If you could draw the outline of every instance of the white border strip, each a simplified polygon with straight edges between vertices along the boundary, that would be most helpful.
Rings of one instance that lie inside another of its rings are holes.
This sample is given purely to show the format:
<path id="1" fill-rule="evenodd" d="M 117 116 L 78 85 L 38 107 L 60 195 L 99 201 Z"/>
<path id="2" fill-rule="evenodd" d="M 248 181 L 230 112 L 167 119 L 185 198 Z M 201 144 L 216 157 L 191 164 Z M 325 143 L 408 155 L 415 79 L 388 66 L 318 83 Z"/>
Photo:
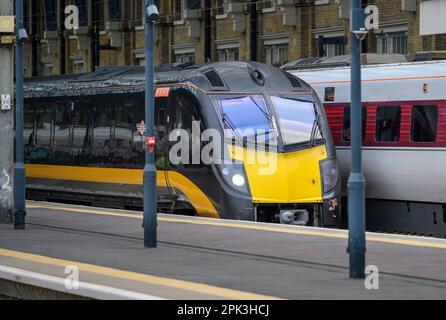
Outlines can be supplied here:
<path id="1" fill-rule="evenodd" d="M 32 286 L 53 291 L 65 293 L 70 295 L 100 300 L 165 300 L 164 298 L 116 288 L 83 282 L 79 282 L 79 289 L 75 290 L 70 290 L 65 287 L 65 279 L 15 268 L 0 265 L 0 279 L 6 280 Z"/>

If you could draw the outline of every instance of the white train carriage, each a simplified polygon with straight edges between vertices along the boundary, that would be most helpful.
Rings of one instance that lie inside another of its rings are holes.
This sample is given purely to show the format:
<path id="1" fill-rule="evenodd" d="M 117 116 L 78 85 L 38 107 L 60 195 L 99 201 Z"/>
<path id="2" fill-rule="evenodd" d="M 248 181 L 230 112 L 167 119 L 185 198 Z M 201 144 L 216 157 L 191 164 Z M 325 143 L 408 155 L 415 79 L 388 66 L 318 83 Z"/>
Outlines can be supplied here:
<path id="1" fill-rule="evenodd" d="M 380 230 L 394 232 L 405 232 L 433 236 L 446 237 L 446 60 L 435 62 L 413 63 L 372 66 L 366 66 L 362 68 L 363 90 L 363 158 L 364 172 L 367 182 L 367 227 L 371 230 Z M 345 194 L 351 163 L 350 140 L 350 67 L 344 68 L 325 69 L 291 72 L 313 86 L 323 103 L 329 120 L 341 165 Z"/>

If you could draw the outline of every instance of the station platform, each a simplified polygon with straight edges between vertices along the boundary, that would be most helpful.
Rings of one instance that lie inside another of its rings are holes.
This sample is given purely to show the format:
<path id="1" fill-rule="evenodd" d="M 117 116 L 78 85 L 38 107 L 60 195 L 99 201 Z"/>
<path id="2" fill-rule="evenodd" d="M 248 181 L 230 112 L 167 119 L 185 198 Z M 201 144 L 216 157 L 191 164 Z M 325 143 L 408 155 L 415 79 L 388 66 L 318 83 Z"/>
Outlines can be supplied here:
<path id="1" fill-rule="evenodd" d="M 0 296 L 9 290 L 19 292 L 22 284 L 36 289 L 36 299 L 40 288 L 52 289 L 63 297 L 72 296 L 95 299 L 153 299 L 210 300 L 214 299 L 237 300 L 302 299 L 446 299 L 446 240 L 383 234 L 367 234 L 367 265 L 374 265 L 380 270 L 379 290 L 367 290 L 363 280 L 350 280 L 346 250 L 348 233 L 342 230 L 333 230 L 165 215 L 159 215 L 158 249 L 143 249 L 142 214 L 138 212 L 39 202 L 28 202 L 27 230 L 15 231 L 12 225 L 0 225 Z M 78 268 L 80 284 L 78 290 L 65 287 L 66 267 Z"/>

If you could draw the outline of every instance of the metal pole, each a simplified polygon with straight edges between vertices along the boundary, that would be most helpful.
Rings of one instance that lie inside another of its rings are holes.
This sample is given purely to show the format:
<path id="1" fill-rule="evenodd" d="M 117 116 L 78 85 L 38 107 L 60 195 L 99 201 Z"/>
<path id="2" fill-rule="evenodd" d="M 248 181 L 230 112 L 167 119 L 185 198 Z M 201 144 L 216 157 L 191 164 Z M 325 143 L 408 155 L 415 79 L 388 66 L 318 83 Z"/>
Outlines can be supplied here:
<path id="1" fill-rule="evenodd" d="M 361 41 L 353 31 L 357 31 L 364 27 L 363 17 L 364 17 L 361 7 L 361 0 L 350 0 L 351 18 L 351 33 L 350 37 L 351 47 L 351 138 L 352 168 L 348 183 L 348 188 L 349 242 L 350 268 L 350 278 L 355 279 L 363 279 L 365 276 L 365 253 L 366 249 L 365 228 L 365 179 L 362 173 L 362 129 L 361 62 Z"/>
<path id="2" fill-rule="evenodd" d="M 13 222 L 14 206 L 13 190 L 14 170 L 14 151 L 13 140 L 14 134 L 13 130 L 14 116 L 12 110 L 14 88 L 13 90 L 14 67 L 14 47 L 10 36 L 8 41 L 1 41 L 0 50 L 0 88 L 1 100 L 0 123 L 0 215 L 0 224 L 9 224 Z M 13 17 L 13 1 L 0 1 L 0 16 L 9 18 Z"/>
<path id="3" fill-rule="evenodd" d="M 26 204 L 25 203 L 25 177 L 24 154 L 23 136 L 24 116 L 23 77 L 24 79 L 23 62 L 23 41 L 19 37 L 19 30 L 23 28 L 23 0 L 16 0 L 16 33 L 17 37 L 16 44 L 16 136 L 16 154 L 15 177 L 15 206 L 14 223 L 15 229 L 25 229 Z"/>
<path id="4" fill-rule="evenodd" d="M 144 228 L 144 246 L 147 248 L 156 248 L 157 244 L 157 214 L 156 191 L 156 171 L 154 151 L 150 153 L 148 145 L 146 148 L 146 158 L 143 177 L 144 191 L 144 216 L 143 220 Z M 145 26 L 145 44 L 146 56 L 145 63 L 146 81 L 145 104 L 145 120 L 147 129 L 147 133 L 149 137 L 155 136 L 154 127 L 154 77 L 153 54 L 154 30 L 154 23 L 146 17 Z M 154 0 L 145 0 L 145 9 L 154 4 Z"/>

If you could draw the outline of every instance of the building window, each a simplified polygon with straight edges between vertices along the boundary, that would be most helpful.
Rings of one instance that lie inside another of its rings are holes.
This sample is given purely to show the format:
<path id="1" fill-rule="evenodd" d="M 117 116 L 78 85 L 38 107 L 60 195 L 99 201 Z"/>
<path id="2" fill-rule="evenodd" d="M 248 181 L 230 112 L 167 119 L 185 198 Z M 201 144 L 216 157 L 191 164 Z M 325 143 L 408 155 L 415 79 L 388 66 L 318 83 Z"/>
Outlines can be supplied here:
<path id="1" fill-rule="evenodd" d="M 350 107 L 346 107 L 344 110 L 343 127 L 342 136 L 342 140 L 345 142 L 350 142 L 351 140 L 351 111 Z M 367 112 L 367 110 L 364 106 L 362 109 L 362 137 L 364 141 L 366 134 Z"/>
<path id="2" fill-rule="evenodd" d="M 377 112 L 376 135 L 376 142 L 398 142 L 400 139 L 401 115 L 401 107 L 397 106 L 393 107 L 378 107 Z"/>
<path id="3" fill-rule="evenodd" d="M 57 25 L 58 27 L 57 18 L 57 1 L 51 0 L 45 0 L 41 3 L 43 4 L 44 20 L 44 30 L 47 31 L 57 31 Z"/>
<path id="4" fill-rule="evenodd" d="M 183 54 L 175 54 L 175 62 L 178 63 L 182 63 L 191 62 L 195 60 L 195 55 L 192 53 L 185 53 Z"/>
<path id="5" fill-rule="evenodd" d="M 345 51 L 344 50 L 344 44 L 342 43 L 339 43 L 335 44 L 325 44 L 324 46 L 325 56 L 327 57 L 331 57 L 335 56 L 344 55 Z"/>
<path id="6" fill-rule="evenodd" d="M 79 12 L 79 26 L 87 26 L 88 24 L 88 1 L 86 0 L 76 0 L 75 3 L 75 4 L 78 8 Z"/>
<path id="7" fill-rule="evenodd" d="M 144 11 L 143 9 L 145 0 L 138 0 L 136 1 L 135 16 L 136 26 L 142 26 L 144 23 Z"/>
<path id="8" fill-rule="evenodd" d="M 275 45 L 265 46 L 266 52 L 266 63 L 271 65 L 280 66 L 281 66 L 288 62 L 288 44 L 284 44 L 280 45 Z"/>
<path id="9" fill-rule="evenodd" d="M 53 63 L 45 63 L 43 66 L 43 76 L 48 76 L 53 74 L 53 67 L 54 67 Z"/>
<path id="10" fill-rule="evenodd" d="M 179 21 L 182 20 L 182 13 L 184 9 L 184 0 L 174 0 L 174 15 L 175 21 Z"/>
<path id="11" fill-rule="evenodd" d="M 344 55 L 344 44 L 325 44 L 324 47 L 325 56 L 328 57 L 332 57 L 342 55 Z"/>
<path id="12" fill-rule="evenodd" d="M 24 10 L 24 27 L 29 33 L 30 27 L 30 8 L 29 3 L 28 1 L 24 1 L 23 5 L 24 7 L 23 12 Z"/>
<path id="13" fill-rule="evenodd" d="M 329 37 L 319 36 L 316 40 L 318 51 L 318 55 L 322 57 L 332 57 L 342 55 L 346 54 L 345 53 L 345 40 L 343 36 Z"/>
<path id="14" fill-rule="evenodd" d="M 216 5 L 217 15 L 220 16 L 225 15 L 227 14 L 228 6 L 228 0 L 218 0 L 216 1 Z"/>
<path id="15" fill-rule="evenodd" d="M 263 1 L 263 12 L 274 12 L 276 9 L 276 0 L 265 0 L 267 1 Z"/>
<path id="16" fill-rule="evenodd" d="M 108 15 L 109 21 L 115 22 L 116 21 L 120 21 L 121 19 L 121 0 L 109 0 L 108 3 Z"/>
<path id="17" fill-rule="evenodd" d="M 408 54 L 408 36 L 404 33 L 398 33 L 396 34 L 388 34 L 384 36 L 378 36 L 377 41 L 378 53 L 389 54 Z"/>
<path id="18" fill-rule="evenodd" d="M 80 60 L 74 60 L 73 63 L 73 73 L 76 74 L 83 73 L 85 72 L 84 67 L 84 63 L 83 59 L 78 59 Z"/>
<path id="19" fill-rule="evenodd" d="M 438 106 L 414 106 L 412 110 L 411 131 L 411 142 L 435 142 L 437 137 L 438 115 Z"/>
<path id="20" fill-rule="evenodd" d="M 218 60 L 221 61 L 238 61 L 239 59 L 239 49 L 237 48 L 232 48 L 228 49 L 223 49 L 217 50 L 218 54 Z"/>

